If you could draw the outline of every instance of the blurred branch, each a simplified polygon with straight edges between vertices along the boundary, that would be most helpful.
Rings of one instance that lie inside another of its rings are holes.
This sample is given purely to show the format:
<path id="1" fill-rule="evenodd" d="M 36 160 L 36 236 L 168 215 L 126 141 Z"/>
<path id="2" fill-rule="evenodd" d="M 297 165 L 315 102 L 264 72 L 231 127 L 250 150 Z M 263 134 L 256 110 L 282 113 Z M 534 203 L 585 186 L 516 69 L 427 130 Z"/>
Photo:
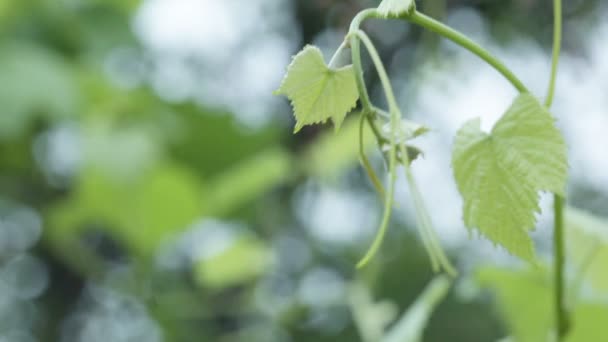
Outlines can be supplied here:
<path id="1" fill-rule="evenodd" d="M 418 298 L 415 302 L 395 325 L 386 334 L 382 342 L 417 342 L 422 341 L 423 332 L 428 323 L 429 318 L 434 310 L 447 294 L 451 285 L 450 277 L 442 275 L 435 278 Z"/>
<path id="2" fill-rule="evenodd" d="M 394 306 L 391 302 L 383 301 L 374 304 L 368 289 L 359 283 L 354 284 L 349 299 L 355 322 L 363 342 L 418 342 L 422 341 L 423 332 L 428 323 L 430 317 L 434 310 L 447 294 L 452 283 L 449 277 L 445 275 L 435 277 L 414 303 L 388 331 L 384 333 L 385 328 L 396 315 Z"/>

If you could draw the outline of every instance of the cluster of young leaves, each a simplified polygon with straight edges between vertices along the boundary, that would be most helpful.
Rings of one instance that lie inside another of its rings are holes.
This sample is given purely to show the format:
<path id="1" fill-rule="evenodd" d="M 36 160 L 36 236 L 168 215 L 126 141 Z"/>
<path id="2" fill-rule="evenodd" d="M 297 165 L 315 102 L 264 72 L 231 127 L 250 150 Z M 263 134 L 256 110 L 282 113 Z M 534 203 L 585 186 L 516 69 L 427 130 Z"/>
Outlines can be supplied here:
<path id="1" fill-rule="evenodd" d="M 383 16 L 387 18 L 393 17 L 397 17 L 404 14 L 410 13 L 416 9 L 414 0 L 383 0 L 380 4 L 378 8 L 378 12 Z"/>

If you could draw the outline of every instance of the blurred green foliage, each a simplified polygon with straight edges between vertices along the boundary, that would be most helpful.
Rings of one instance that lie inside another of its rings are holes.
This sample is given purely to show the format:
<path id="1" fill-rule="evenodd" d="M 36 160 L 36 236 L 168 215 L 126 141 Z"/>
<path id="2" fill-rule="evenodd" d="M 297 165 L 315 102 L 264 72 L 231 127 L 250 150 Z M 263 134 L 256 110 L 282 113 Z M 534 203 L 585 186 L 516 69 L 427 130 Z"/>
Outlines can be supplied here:
<path id="1" fill-rule="evenodd" d="M 390 328 L 399 326 L 396 315 L 410 307 L 432 278 L 425 252 L 408 229 L 392 229 L 383 257 L 357 276 L 353 267 L 362 249 L 338 247 L 318 241 L 296 216 L 292 197 L 309 183 L 329 184 L 369 195 L 373 191 L 357 167 L 357 120 L 347 119 L 338 134 L 312 127 L 293 137 L 290 128 L 275 124 L 257 129 L 246 129 L 227 111 L 188 101 L 175 103 L 163 100 L 144 82 L 135 87 L 122 87 L 105 71 L 107 60 L 117 50 L 128 49 L 145 61 L 146 52 L 132 32 L 130 21 L 140 2 L 133 0 L 0 0 L 0 200 L 24 204 L 42 214 L 43 238 L 32 252 L 45 262 L 50 277 L 48 290 L 36 302 L 42 317 L 32 330 L 40 341 L 59 341 L 69 318 L 92 283 L 138 299 L 161 328 L 164 341 L 358 341 L 364 336 L 348 295 L 342 294 L 333 302 L 312 304 L 305 301 L 304 281 L 315 274 L 322 280 L 332 279 L 328 273 L 343 280 L 343 287 L 361 286 L 366 297 L 384 300 L 392 314 L 373 309 L 369 320 L 378 319 Z M 466 303 L 452 291 L 441 304 L 431 299 L 425 310 L 438 305 L 424 332 L 424 341 L 492 341 L 510 334 L 520 341 L 540 341 L 551 323 L 550 290 L 546 271 L 485 268 L 475 278 L 483 288 L 493 289 L 499 309 L 495 314 L 482 295 Z M 602 341 L 597 326 L 608 320 L 606 307 L 590 298 L 574 306 L 572 341 Z M 324 1 L 298 1 L 298 27 L 309 39 L 325 25 L 323 14 L 327 9 Z M 190 234 L 198 225 L 205 234 L 218 230 L 229 236 L 215 245 L 215 250 L 202 250 Z M 62 150 L 70 151 L 68 166 L 55 165 L 50 136 L 68 134 Z M 596 291 L 605 296 L 604 261 L 594 261 L 587 273 Z M 188 246 L 186 256 L 178 254 L 175 267 L 160 267 L 164 256 L 181 241 Z M 301 258 L 302 266 L 285 269 L 285 255 Z M 504 6 L 483 2 L 479 7 L 491 14 Z M 284 239 L 294 239 L 299 243 L 288 245 L 287 253 L 276 252 Z M 349 18 L 360 5 L 349 4 L 342 15 Z M 116 265 L 128 264 L 128 274 L 116 274 Z M 331 290 L 324 284 L 318 296 Z M 401 222 L 392 223 L 397 228 L 404 228 Z M 425 329 L 426 318 L 417 329 Z M 366 147 L 374 148 L 371 137 Z"/>

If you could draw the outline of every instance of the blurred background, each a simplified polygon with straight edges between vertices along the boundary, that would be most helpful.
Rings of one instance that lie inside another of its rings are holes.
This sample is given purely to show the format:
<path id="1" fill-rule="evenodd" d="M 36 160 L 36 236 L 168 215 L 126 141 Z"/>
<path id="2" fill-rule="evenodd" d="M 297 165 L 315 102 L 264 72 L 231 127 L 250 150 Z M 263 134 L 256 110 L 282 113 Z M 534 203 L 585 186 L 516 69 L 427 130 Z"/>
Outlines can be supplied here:
<path id="1" fill-rule="evenodd" d="M 436 280 L 424 297 L 419 297 L 434 276 L 417 234 L 405 180 L 398 181 L 397 208 L 383 250 L 367 268 L 356 272 L 354 265 L 367 249 L 379 222 L 382 205 L 357 161 L 357 120 L 348 120 L 337 135 L 329 125 L 308 127 L 292 136 L 294 119 L 286 99 L 273 96 L 292 57 L 305 43 L 317 44 L 328 59 L 341 42 L 353 16 L 362 9 L 377 6 L 377 0 L 0 0 L 0 342 L 277 341 L 497 341 L 512 335 L 515 341 L 543 341 L 552 320 L 549 271 L 543 267 L 531 269 L 465 229 L 461 220 L 461 202 L 452 177 L 450 154 L 454 133 L 467 119 L 479 116 L 489 129 L 517 94 L 510 84 L 471 54 L 402 21 L 371 21 L 364 26 L 381 52 L 405 115 L 430 127 L 432 132 L 415 143 L 425 154 L 413 165 L 444 247 L 461 272 L 456 281 Z M 579 236 L 580 247 L 569 261 L 569 272 L 587 305 L 576 311 L 574 341 L 601 341 L 608 317 L 607 241 L 593 237 L 608 231 L 608 225 L 588 214 L 608 215 L 608 169 L 607 146 L 608 37 L 607 8 L 600 0 L 565 0 L 564 50 L 554 111 L 570 145 L 570 204 L 587 211 L 581 215 L 599 229 Z M 552 37 L 551 0 L 422 0 L 417 9 L 468 34 L 504 60 L 539 97 L 544 95 L 549 74 Z M 533 234 L 541 261 L 551 261 L 551 199 L 544 195 L 538 229 Z M 384 103 L 372 68 L 366 74 L 375 103 Z M 593 240 L 595 262 L 575 267 Z M 368 135 L 371 158 L 382 175 L 382 160 Z M 385 329 L 396 333 L 380 337 Z"/>

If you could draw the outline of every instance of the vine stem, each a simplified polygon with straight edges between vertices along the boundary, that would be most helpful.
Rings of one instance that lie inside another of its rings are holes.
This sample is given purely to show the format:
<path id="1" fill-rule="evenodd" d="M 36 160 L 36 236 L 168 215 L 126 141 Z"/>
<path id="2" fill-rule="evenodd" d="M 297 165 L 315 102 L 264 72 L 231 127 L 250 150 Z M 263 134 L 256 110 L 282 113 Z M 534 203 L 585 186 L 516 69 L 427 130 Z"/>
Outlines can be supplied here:
<path id="1" fill-rule="evenodd" d="M 448 39 L 475 54 L 499 72 L 521 93 L 529 93 L 529 91 L 520 79 L 498 59 L 478 44 L 463 34 L 421 13 L 415 12 L 403 14 L 400 18 L 423 27 Z M 554 193 L 554 257 L 555 309 L 557 333 L 557 342 L 562 341 L 569 328 L 568 314 L 564 305 L 564 247 L 563 217 L 565 199 Z M 357 33 L 351 36 L 352 59 L 355 69 L 359 71 L 356 78 L 362 105 L 372 128 L 375 128 L 375 123 L 371 115 L 374 111 L 363 79 L 360 53 L 359 40 L 362 36 L 359 32 L 359 27 L 364 20 L 370 18 L 377 18 L 382 16 L 374 9 L 369 9 L 359 12 L 351 24 L 350 33 Z M 561 49 L 562 29 L 562 7 L 561 0 L 554 0 L 554 36 L 551 74 L 548 92 L 545 103 L 546 108 L 550 108 L 554 97 L 559 57 Z M 385 91 L 390 107 L 396 102 L 391 102 L 392 89 L 390 93 Z M 378 69 L 382 83 L 384 84 L 386 76 Z M 393 142 L 390 149 L 393 155 L 395 147 Z M 393 122 L 393 114 L 391 109 L 391 122 Z M 383 138 L 377 135 L 378 139 Z"/>
<path id="2" fill-rule="evenodd" d="M 377 235 L 368 251 L 357 265 L 357 269 L 365 266 L 375 255 L 379 249 L 384 239 L 388 227 L 393 205 L 396 179 L 396 169 L 397 157 L 396 144 L 397 122 L 399 118 L 399 109 L 390 84 L 386 71 L 378 53 L 367 35 L 362 31 L 357 29 L 348 33 L 351 38 L 351 46 L 354 52 L 353 42 L 356 41 L 356 49 L 359 50 L 359 41 L 363 42 L 370 55 L 381 80 L 389 106 L 391 117 L 390 116 L 391 134 L 389 156 L 389 173 L 390 177 L 388 190 L 386 193 L 385 206 L 382 221 Z M 357 55 L 358 63 L 354 65 L 357 70 L 361 70 L 360 55 L 358 52 Z M 369 109 L 372 109 L 371 101 L 367 98 Z M 358 77 L 362 79 L 362 73 L 357 71 Z M 366 89 L 364 83 L 362 88 Z M 364 96 L 368 96 L 366 91 Z M 364 95 L 360 95 L 362 99 Z"/>
<path id="3" fill-rule="evenodd" d="M 553 243 L 554 265 L 554 305 L 557 342 L 562 341 L 569 329 L 569 319 L 567 310 L 565 306 L 565 277 L 564 273 L 565 255 L 564 226 L 564 211 L 565 199 L 558 194 L 554 194 L 554 226 Z M 561 48 L 562 34 L 562 5 L 561 0 L 554 0 L 553 4 L 554 10 L 554 27 L 553 44 L 551 72 L 545 104 L 546 108 L 550 108 L 553 102 L 555 92 L 557 73 Z"/>
<path id="4" fill-rule="evenodd" d="M 410 170 L 407 152 L 403 143 L 396 144 L 397 135 L 401 134 L 400 121 L 402 116 L 397 103 L 388 75 L 379 55 L 373 44 L 365 32 L 358 29 L 348 33 L 357 37 L 365 46 L 370 55 L 379 76 L 389 108 L 391 133 L 389 157 L 390 186 L 385 205 L 386 205 L 383 220 L 379 231 L 371 247 L 362 260 L 359 262 L 358 267 L 364 266 L 377 252 L 385 236 L 388 224 L 388 218 L 392 208 L 388 207 L 395 201 L 388 196 L 394 196 L 394 189 L 396 178 L 396 160 L 397 148 L 400 147 L 408 182 L 412 191 L 419 223 L 421 226 L 421 233 L 423 241 L 429 253 L 434 270 L 439 271 L 441 267 L 450 275 L 455 276 L 457 273 L 440 246 L 433 230 L 429 215 L 424 206 L 421 195 L 417 187 Z"/>

